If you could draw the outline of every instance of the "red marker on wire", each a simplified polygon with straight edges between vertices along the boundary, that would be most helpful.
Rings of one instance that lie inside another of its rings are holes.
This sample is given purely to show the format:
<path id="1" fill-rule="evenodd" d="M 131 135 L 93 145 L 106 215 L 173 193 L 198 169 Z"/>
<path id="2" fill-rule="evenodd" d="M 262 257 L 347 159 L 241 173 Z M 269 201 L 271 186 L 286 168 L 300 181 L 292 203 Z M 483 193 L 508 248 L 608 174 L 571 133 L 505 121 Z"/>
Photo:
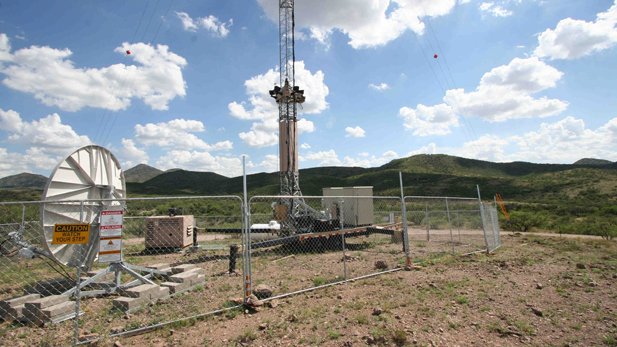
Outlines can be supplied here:
<path id="1" fill-rule="evenodd" d="M 439 57 L 438 56 L 436 53 L 434 56 L 435 59 Z"/>
<path id="2" fill-rule="evenodd" d="M 131 54 L 130 50 L 127 50 L 126 52 L 129 56 Z"/>

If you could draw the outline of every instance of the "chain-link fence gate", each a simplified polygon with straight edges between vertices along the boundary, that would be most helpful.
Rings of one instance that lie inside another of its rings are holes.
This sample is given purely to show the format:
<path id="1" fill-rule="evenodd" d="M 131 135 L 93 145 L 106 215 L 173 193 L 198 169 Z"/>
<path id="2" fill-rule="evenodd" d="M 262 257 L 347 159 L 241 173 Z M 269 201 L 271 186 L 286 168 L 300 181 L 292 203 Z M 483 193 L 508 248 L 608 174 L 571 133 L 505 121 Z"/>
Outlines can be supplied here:
<path id="1" fill-rule="evenodd" d="M 482 203 L 483 211 L 483 225 L 485 226 L 486 238 L 486 246 L 489 252 L 492 252 L 501 246 L 501 237 L 499 225 L 498 210 L 497 212 L 496 206 L 492 206 L 486 203 Z"/>
<path id="2" fill-rule="evenodd" d="M 242 248 L 245 225 L 242 199 L 235 196 L 212 197 L 118 199 L 113 202 L 103 200 L 44 202 L 0 203 L 0 317 L 5 321 L 0 327 L 0 338 L 10 346 L 31 345 L 62 346 L 125 333 L 172 321 L 194 317 L 223 309 L 236 307 L 242 303 L 243 290 L 242 271 L 243 263 Z M 74 244 L 52 245 L 54 225 L 80 222 L 90 224 L 90 242 L 83 245 Z M 112 234 L 118 225 L 122 225 L 120 238 Z M 81 269 L 76 270 L 75 265 L 82 263 Z M 79 311 L 79 320 L 72 319 Z"/>
<path id="3" fill-rule="evenodd" d="M 421 258 L 422 254 L 448 252 L 464 254 L 481 250 L 486 250 L 486 242 L 484 230 L 483 216 L 478 198 L 436 197 L 427 197 L 407 196 L 405 200 L 405 204 L 409 237 L 411 244 L 413 259 Z"/>

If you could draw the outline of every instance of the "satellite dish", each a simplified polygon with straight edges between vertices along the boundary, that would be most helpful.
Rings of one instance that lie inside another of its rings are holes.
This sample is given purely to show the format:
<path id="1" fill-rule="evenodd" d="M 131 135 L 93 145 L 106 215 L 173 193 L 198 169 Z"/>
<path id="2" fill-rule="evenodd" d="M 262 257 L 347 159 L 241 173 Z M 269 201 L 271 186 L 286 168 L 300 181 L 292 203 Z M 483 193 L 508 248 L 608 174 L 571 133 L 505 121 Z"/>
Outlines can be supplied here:
<path id="1" fill-rule="evenodd" d="M 40 211 L 41 235 L 44 240 L 44 244 L 52 258 L 62 265 L 90 269 L 93 263 L 98 258 L 99 244 L 99 218 L 101 211 L 110 206 L 121 206 L 122 202 L 115 200 L 127 197 L 124 175 L 119 162 L 111 152 L 105 148 L 97 145 L 88 145 L 75 151 L 58 164 L 47 181 L 42 197 L 42 201 L 54 201 L 49 203 L 42 204 Z M 76 223 L 91 223 L 90 229 L 89 242 L 83 245 L 78 244 L 52 245 L 53 228 L 55 224 Z M 84 201 L 82 207 L 80 200 L 109 199 L 108 201 Z M 81 258 L 79 254 L 82 245 Z"/>

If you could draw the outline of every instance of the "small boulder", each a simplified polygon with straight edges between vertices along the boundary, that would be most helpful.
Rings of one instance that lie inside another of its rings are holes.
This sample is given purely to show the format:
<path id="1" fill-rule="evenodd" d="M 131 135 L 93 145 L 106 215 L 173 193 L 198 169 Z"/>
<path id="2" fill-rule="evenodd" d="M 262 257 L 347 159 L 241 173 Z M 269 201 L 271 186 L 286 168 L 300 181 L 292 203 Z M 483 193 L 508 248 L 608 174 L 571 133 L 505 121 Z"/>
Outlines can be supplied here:
<path id="1" fill-rule="evenodd" d="M 379 260 L 375 262 L 374 265 L 376 269 L 387 269 L 388 267 L 387 263 L 386 262 L 382 260 Z"/>
<path id="2" fill-rule="evenodd" d="M 272 289 L 268 286 L 264 284 L 260 284 L 258 285 L 257 285 L 253 291 L 253 292 L 259 299 L 263 299 L 268 298 L 272 296 Z"/>
<path id="3" fill-rule="evenodd" d="M 543 289 L 543 285 L 541 283 L 537 283 L 536 285 L 536 289 L 541 289 L 539 290 Z"/>
<path id="4" fill-rule="evenodd" d="M 268 303 L 271 308 L 275 308 L 278 307 L 279 303 L 280 302 L 276 299 L 274 299 L 268 302 Z"/>
<path id="5" fill-rule="evenodd" d="M 255 307 L 264 305 L 263 304 L 263 302 L 258 299 L 254 294 L 251 294 L 246 300 L 245 304 L 250 307 Z"/>
<path id="6" fill-rule="evenodd" d="M 372 315 L 377 315 L 375 316 L 382 314 L 383 310 L 379 307 L 375 307 L 373 310 Z"/>
<path id="7" fill-rule="evenodd" d="M 585 269 L 586 267 L 585 265 L 581 263 L 577 263 L 576 266 L 577 269 Z"/>

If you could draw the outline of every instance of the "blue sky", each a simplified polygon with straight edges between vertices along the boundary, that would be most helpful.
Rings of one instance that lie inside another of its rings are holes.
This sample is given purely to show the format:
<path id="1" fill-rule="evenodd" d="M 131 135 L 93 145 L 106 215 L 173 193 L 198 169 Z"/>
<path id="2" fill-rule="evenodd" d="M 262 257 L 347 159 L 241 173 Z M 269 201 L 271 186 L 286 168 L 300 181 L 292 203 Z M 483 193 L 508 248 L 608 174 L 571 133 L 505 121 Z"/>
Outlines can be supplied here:
<path id="1" fill-rule="evenodd" d="M 299 116 L 300 168 L 333 165 L 377 167 L 394 159 L 422 153 L 440 153 L 500 162 L 571 163 L 586 156 L 617 161 L 617 123 L 615 82 L 617 78 L 617 6 L 614 1 L 466 0 L 296 0 L 296 83 L 304 90 L 307 100 Z M 93 143 L 107 147 L 117 156 L 125 170 L 142 162 L 161 169 L 180 168 L 197 171 L 211 171 L 228 176 L 241 175 L 241 156 L 248 155 L 248 173 L 278 170 L 277 109 L 268 92 L 278 79 L 278 0 L 185 1 L 181 0 L 129 1 L 2 1 L 0 10 L 0 177 L 28 171 L 48 175 L 59 161 L 78 147 Z"/>

